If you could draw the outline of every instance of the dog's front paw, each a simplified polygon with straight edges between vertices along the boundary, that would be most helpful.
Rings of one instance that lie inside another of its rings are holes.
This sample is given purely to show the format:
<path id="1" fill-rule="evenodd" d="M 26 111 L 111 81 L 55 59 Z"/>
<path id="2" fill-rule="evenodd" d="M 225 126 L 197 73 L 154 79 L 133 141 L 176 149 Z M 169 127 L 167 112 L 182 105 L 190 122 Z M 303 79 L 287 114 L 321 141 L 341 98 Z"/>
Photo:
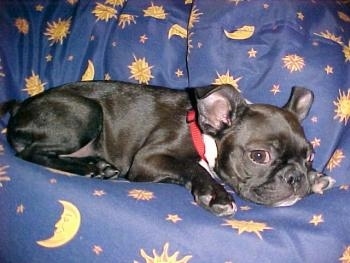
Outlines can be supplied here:
<path id="1" fill-rule="evenodd" d="M 231 195 L 227 193 L 223 187 L 219 185 L 214 186 L 210 185 L 205 189 L 193 189 L 193 193 L 196 203 L 218 216 L 229 216 L 235 214 L 237 208 Z"/>
<path id="2" fill-rule="evenodd" d="M 313 180 L 311 189 L 313 193 L 322 194 L 323 194 L 324 191 L 329 189 L 332 188 L 336 181 L 331 177 L 329 176 L 327 176 L 321 173 L 316 173 L 313 176 L 312 180 Z"/>
<path id="3" fill-rule="evenodd" d="M 107 179 L 116 179 L 119 177 L 120 173 L 120 171 L 107 162 L 103 160 L 99 160 L 94 163 L 90 163 L 93 167 L 93 172 L 90 173 L 89 176 L 94 178 Z"/>

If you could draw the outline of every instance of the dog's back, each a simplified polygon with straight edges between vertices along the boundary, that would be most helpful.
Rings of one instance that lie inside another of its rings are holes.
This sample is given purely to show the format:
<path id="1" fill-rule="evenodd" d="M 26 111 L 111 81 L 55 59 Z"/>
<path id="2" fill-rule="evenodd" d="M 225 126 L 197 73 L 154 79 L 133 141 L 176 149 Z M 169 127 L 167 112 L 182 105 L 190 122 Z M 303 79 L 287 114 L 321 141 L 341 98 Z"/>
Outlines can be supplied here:
<path id="1" fill-rule="evenodd" d="M 8 126 L 8 141 L 16 151 L 18 156 L 26 160 L 38 163 L 47 166 L 81 174 L 91 173 L 91 167 L 82 167 L 91 162 L 89 160 L 81 165 L 77 163 L 78 158 L 100 158 L 112 164 L 118 164 L 118 173 L 125 175 L 130 172 L 134 159 L 138 158 L 140 150 L 146 143 L 151 151 L 156 151 L 157 145 L 163 145 L 162 142 L 167 142 L 168 152 L 176 152 L 184 144 L 190 144 L 186 119 L 186 111 L 191 108 L 188 92 L 125 83 L 121 82 L 92 81 L 90 82 L 79 82 L 68 84 L 48 90 L 24 101 L 19 106 L 14 102 L 8 102 L 2 106 L 2 112 L 13 110 Z M 191 146 L 185 155 L 194 153 Z"/>

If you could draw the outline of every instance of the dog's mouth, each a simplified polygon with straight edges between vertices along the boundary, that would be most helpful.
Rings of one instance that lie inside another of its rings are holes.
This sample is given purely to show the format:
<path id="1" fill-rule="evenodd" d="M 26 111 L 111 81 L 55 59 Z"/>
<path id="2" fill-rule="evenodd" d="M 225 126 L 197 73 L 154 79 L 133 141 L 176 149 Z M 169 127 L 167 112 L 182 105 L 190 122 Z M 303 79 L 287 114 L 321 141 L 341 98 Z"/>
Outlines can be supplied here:
<path id="1" fill-rule="evenodd" d="M 297 194 L 291 191 L 283 193 L 279 192 L 267 192 L 261 193 L 257 194 L 256 191 L 251 191 L 247 194 L 244 194 L 240 193 L 241 197 L 249 201 L 259 204 L 274 207 L 283 207 L 292 206 L 303 198 L 308 195 L 308 192 L 299 193 Z"/>
<path id="2" fill-rule="evenodd" d="M 278 207 L 291 206 L 306 196 L 310 193 L 310 189 L 306 183 L 302 185 L 298 185 L 297 188 L 294 186 L 282 184 L 268 184 L 251 188 L 244 190 L 239 193 L 243 198 L 255 203 L 274 207 Z"/>
<path id="3" fill-rule="evenodd" d="M 274 207 L 287 206 L 293 205 L 306 196 L 310 194 L 312 186 L 306 169 L 297 169 L 292 166 L 287 166 L 282 169 L 277 170 L 275 169 L 267 176 L 250 176 L 248 180 L 239 182 L 238 193 L 240 196 L 247 200 L 255 203 Z"/>
<path id="4" fill-rule="evenodd" d="M 259 204 L 275 207 L 280 207 L 291 206 L 310 194 L 315 193 L 322 194 L 326 190 L 334 186 L 335 180 L 330 177 L 314 171 L 309 171 L 307 175 L 299 176 L 297 180 L 286 180 L 286 177 L 276 179 L 270 182 L 253 186 L 246 183 L 240 185 L 238 193 L 240 196 L 249 201 Z"/>

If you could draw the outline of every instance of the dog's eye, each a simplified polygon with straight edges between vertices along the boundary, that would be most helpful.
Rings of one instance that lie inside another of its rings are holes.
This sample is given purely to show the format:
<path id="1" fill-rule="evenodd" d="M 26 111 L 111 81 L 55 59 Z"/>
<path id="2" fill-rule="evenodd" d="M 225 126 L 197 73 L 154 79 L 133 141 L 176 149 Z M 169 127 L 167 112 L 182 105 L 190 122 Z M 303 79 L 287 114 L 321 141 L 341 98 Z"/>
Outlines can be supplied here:
<path id="1" fill-rule="evenodd" d="M 259 164 L 265 164 L 269 162 L 270 162 L 271 158 L 269 152 L 268 152 L 264 150 L 253 150 L 255 151 L 251 151 L 249 156 L 252 161 Z"/>

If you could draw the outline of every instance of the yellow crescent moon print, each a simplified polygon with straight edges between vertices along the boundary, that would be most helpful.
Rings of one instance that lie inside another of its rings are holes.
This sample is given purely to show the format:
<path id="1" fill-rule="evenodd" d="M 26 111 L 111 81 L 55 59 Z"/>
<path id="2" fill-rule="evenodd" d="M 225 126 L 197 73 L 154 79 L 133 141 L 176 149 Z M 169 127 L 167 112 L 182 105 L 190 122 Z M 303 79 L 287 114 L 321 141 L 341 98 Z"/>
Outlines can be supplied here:
<path id="1" fill-rule="evenodd" d="M 173 36 L 175 35 L 180 37 L 183 38 L 187 38 L 187 29 L 184 28 L 177 24 L 174 24 L 169 30 L 168 35 L 168 39 L 169 39 Z"/>
<path id="2" fill-rule="evenodd" d="M 59 247 L 67 243 L 73 239 L 78 231 L 80 227 L 81 219 L 80 213 L 76 206 L 69 202 L 62 200 L 58 200 L 62 205 L 64 209 L 60 219 L 57 222 L 55 226 L 55 230 L 53 235 L 47 239 L 36 242 L 41 246 L 48 248 L 54 248 Z"/>
<path id="3" fill-rule="evenodd" d="M 94 79 L 94 77 L 95 71 L 93 62 L 90 60 L 88 60 L 88 65 L 86 70 L 82 77 L 82 81 L 89 81 Z"/>
<path id="4" fill-rule="evenodd" d="M 250 38 L 254 34 L 255 30 L 255 27 L 253 26 L 246 25 L 237 29 L 232 32 L 228 32 L 227 30 L 224 30 L 225 35 L 230 39 L 238 40 L 242 40 Z"/>

